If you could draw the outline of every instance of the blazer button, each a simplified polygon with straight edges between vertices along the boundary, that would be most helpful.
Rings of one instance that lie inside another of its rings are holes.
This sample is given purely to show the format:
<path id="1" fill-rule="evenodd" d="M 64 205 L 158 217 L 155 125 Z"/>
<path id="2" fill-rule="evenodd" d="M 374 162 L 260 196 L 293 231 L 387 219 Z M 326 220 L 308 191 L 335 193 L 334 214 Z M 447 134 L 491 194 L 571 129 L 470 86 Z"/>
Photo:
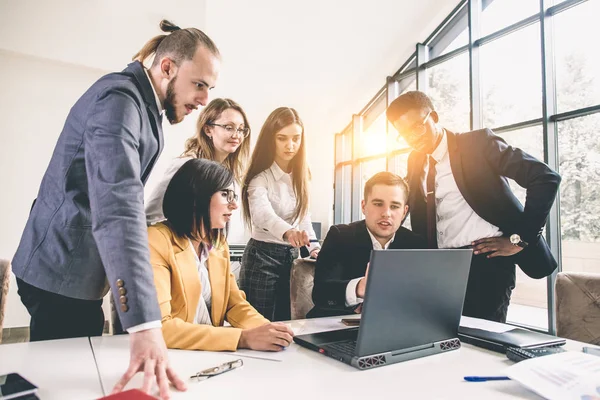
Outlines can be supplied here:
<path id="1" fill-rule="evenodd" d="M 123 287 L 124 285 L 124 281 L 121 279 L 117 279 L 116 284 L 119 287 Z"/>
<path id="2" fill-rule="evenodd" d="M 124 287 L 120 287 L 119 290 L 119 294 L 122 296 L 126 295 L 127 291 Z"/>
<path id="3" fill-rule="evenodd" d="M 120 303 L 122 304 L 126 304 L 128 300 L 126 296 L 120 296 Z"/>
<path id="4" fill-rule="evenodd" d="M 126 304 L 122 304 L 121 307 L 121 311 L 123 312 L 127 312 L 129 308 L 128 307 Z"/>

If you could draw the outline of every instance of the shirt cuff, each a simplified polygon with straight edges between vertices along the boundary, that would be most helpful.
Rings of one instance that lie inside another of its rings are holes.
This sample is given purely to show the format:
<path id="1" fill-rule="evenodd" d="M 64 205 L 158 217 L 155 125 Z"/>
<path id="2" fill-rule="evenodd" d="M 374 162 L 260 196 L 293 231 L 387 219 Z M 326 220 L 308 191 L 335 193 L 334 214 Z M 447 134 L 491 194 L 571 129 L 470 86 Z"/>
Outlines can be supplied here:
<path id="1" fill-rule="evenodd" d="M 311 252 L 316 249 L 320 249 L 321 247 L 321 245 L 317 242 L 312 242 L 308 247 L 307 245 L 307 249 L 310 255 Z"/>
<path id="2" fill-rule="evenodd" d="M 346 291 L 346 304 L 345 302 L 346 307 L 350 307 L 355 306 L 363 302 L 363 299 L 356 296 L 356 288 L 362 277 L 360 278 L 356 278 L 350 281 L 347 286 Z"/>
<path id="3" fill-rule="evenodd" d="M 158 321 L 153 321 L 134 326 L 127 329 L 126 330 L 129 334 L 134 333 L 142 331 L 157 328 L 161 329 L 162 325 L 160 320 L 156 320 Z"/>
<path id="4" fill-rule="evenodd" d="M 271 228 L 270 233 L 271 234 L 275 237 L 282 241 L 286 242 L 285 238 L 283 237 L 285 233 L 289 230 L 294 228 L 294 227 L 283 220 L 279 219 L 279 220 L 275 222 Z"/>

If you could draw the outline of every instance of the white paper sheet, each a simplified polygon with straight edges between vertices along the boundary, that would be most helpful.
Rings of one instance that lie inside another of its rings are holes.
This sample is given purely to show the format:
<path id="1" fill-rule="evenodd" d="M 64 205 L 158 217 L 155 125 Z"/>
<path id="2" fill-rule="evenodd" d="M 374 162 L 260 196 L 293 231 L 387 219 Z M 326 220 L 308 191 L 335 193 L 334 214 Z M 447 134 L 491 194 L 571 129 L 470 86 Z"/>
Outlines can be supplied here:
<path id="1" fill-rule="evenodd" d="M 505 371 L 506 375 L 540 395 L 549 400 L 591 400 L 600 399 L 600 357 L 578 352 L 565 352 L 530 359 L 518 363 L 510 367 Z"/>

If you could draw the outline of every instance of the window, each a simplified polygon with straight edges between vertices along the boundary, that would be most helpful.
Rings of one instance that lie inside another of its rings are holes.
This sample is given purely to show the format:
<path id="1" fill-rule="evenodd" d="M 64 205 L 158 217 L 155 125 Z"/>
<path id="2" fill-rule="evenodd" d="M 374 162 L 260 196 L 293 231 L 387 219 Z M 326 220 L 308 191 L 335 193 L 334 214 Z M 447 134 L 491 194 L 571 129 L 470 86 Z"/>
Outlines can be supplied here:
<path id="1" fill-rule="evenodd" d="M 600 0 L 574 1 L 554 1 L 554 5 L 544 17 L 551 34 L 541 36 L 540 0 L 481 0 L 485 9 L 473 16 L 482 36 L 492 39 L 472 44 L 477 56 L 470 59 L 470 49 L 436 65 L 436 58 L 468 44 L 469 31 L 467 13 L 468 0 L 461 0 L 453 15 L 423 43 L 430 49 L 430 65 L 419 65 L 412 59 L 404 74 L 425 71 L 427 91 L 439 112 L 442 125 L 451 130 L 462 131 L 469 129 L 470 112 L 481 116 L 484 126 L 493 129 L 511 145 L 519 148 L 542 161 L 546 152 L 562 177 L 559 202 L 559 220 L 549 218 L 550 227 L 542 234 L 549 235 L 552 243 L 559 243 L 562 259 L 558 260 L 564 271 L 600 272 L 600 142 L 597 138 L 600 127 L 600 54 L 596 50 L 596 38 L 600 36 L 600 25 L 595 21 L 600 12 Z M 355 218 L 365 181 L 375 173 L 387 169 L 405 177 L 410 149 L 405 141 L 397 141 L 395 129 L 385 121 L 382 110 L 373 105 L 363 121 L 365 133 L 356 138 L 357 149 L 346 158 L 336 156 L 336 191 L 341 180 L 336 206 L 344 195 L 345 202 L 352 202 Z M 508 313 L 509 322 L 555 331 L 547 324 L 555 310 L 548 308 L 548 287 L 553 287 L 554 278 L 532 280 L 517 268 L 516 283 Z M 542 118 L 542 104 L 553 104 L 551 99 L 543 99 L 545 83 L 548 94 L 555 95 L 557 110 L 551 107 L 547 120 Z M 527 190 L 509 180 L 514 195 L 524 204 Z M 415 90 L 415 74 L 398 83 L 402 91 Z M 511 32 L 489 36 L 511 25 Z M 557 135 L 558 139 L 545 141 L 543 133 L 546 128 L 550 139 Z M 551 50 L 546 53 L 548 60 L 542 60 L 542 47 Z M 385 129 L 388 133 L 384 147 L 381 143 Z M 549 79 L 542 81 L 544 67 Z M 482 109 L 471 109 L 471 102 Z M 410 226 L 409 220 L 403 226 Z"/>
<path id="2" fill-rule="evenodd" d="M 337 134 L 335 141 L 336 153 L 335 160 L 336 164 L 341 162 L 348 161 L 352 160 L 352 128 L 346 130 L 341 134 Z"/>
<path id="3" fill-rule="evenodd" d="M 483 121 L 485 127 L 497 127 L 542 117 L 542 101 L 540 26 L 536 23 L 482 46 L 480 54 L 482 93 Z"/>
<path id="4" fill-rule="evenodd" d="M 559 112 L 563 112 L 594 105 L 600 103 L 600 57 L 599 53 L 595 50 L 597 46 L 597 39 L 600 35 L 600 25 L 597 21 L 597 17 L 600 13 L 600 1 L 588 1 L 559 13 L 553 18 L 554 26 L 557 89 L 557 106 Z"/>
<path id="5" fill-rule="evenodd" d="M 470 126 L 469 115 L 470 111 L 469 82 L 469 56 L 467 51 L 441 64 L 435 66 L 427 70 L 428 78 L 428 95 L 431 99 L 440 117 L 441 124 L 449 130 L 459 132 L 468 131 Z"/>
<path id="6" fill-rule="evenodd" d="M 481 36 L 485 36 L 515 23 L 539 12 L 540 8 L 540 0 L 492 0 L 482 12 L 481 17 Z"/>
<path id="7" fill-rule="evenodd" d="M 335 204 L 334 223 L 338 224 L 341 223 L 348 223 L 352 221 L 351 214 L 352 177 L 352 165 L 342 165 L 337 168 L 335 172 Z"/>
<path id="8" fill-rule="evenodd" d="M 548 328 L 547 292 L 547 283 L 546 279 L 533 279 L 529 277 L 521 270 L 517 267 L 516 274 L 516 286 L 513 292 L 509 308 L 507 320 L 510 322 L 545 330 Z M 543 161 L 543 130 L 542 125 L 499 134 L 512 146 L 518 148 Z M 525 202 L 526 190 L 520 186 L 515 181 L 510 180 L 510 186 L 518 199 L 524 206 Z"/>
<path id="9" fill-rule="evenodd" d="M 562 271 L 568 271 L 594 273 L 600 273 L 600 144 L 597 138 L 597 133 L 600 128 L 600 114 L 594 114 L 584 117 L 558 123 L 560 172 L 562 177 L 560 193 L 561 226 L 562 230 Z"/>
<path id="10" fill-rule="evenodd" d="M 597 137 L 600 127 L 600 114 L 595 114 L 588 116 L 565 121 L 558 123 L 559 147 L 559 170 L 562 177 L 560 195 L 561 219 L 564 269 L 583 271 L 594 266 L 584 261 L 591 258 L 593 248 L 597 253 L 600 247 L 600 143 Z M 597 261 L 595 270 L 600 272 L 600 262 Z"/>
<path id="11" fill-rule="evenodd" d="M 371 178 L 374 175 L 379 172 L 386 171 L 386 158 L 382 157 L 377 159 L 364 162 L 360 163 L 360 176 L 359 197 L 362 201 L 363 197 L 364 187 L 367 180 Z"/>
<path id="12" fill-rule="evenodd" d="M 366 157 L 381 154 L 385 154 L 386 150 L 386 138 L 387 134 L 386 129 L 387 119 L 384 111 L 376 118 L 366 130 L 362 132 L 360 136 L 359 149 L 360 157 Z"/>
<path id="13" fill-rule="evenodd" d="M 445 54 L 449 53 L 461 47 L 465 46 L 469 44 L 469 31 L 468 29 L 464 29 L 445 49 L 441 52 L 442 55 Z"/>

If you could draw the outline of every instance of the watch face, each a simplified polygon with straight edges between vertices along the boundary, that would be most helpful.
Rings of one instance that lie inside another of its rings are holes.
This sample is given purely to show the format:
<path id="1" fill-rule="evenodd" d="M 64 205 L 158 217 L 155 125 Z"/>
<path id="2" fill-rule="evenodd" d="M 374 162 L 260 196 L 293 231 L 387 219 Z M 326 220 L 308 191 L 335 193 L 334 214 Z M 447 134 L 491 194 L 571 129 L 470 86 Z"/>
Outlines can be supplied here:
<path id="1" fill-rule="evenodd" d="M 511 243 L 516 245 L 517 244 L 521 241 L 520 236 L 518 234 L 514 234 L 510 236 L 510 241 Z"/>

